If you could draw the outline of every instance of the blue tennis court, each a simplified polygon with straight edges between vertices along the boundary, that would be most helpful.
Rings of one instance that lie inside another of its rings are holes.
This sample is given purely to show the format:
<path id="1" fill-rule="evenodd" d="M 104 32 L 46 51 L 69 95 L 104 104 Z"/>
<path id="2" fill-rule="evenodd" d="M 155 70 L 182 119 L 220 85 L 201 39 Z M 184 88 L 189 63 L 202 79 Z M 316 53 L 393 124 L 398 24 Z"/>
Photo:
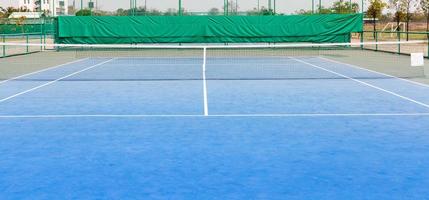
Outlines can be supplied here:
<path id="1" fill-rule="evenodd" d="M 228 58 L 212 56 L 205 59 L 190 57 L 176 58 L 108 57 L 84 58 L 0 82 L 0 199 L 74 199 L 78 198 L 99 199 L 216 199 L 426 199 L 429 195 L 429 129 L 429 86 L 369 70 L 333 59 L 328 56 L 242 57 Z"/>

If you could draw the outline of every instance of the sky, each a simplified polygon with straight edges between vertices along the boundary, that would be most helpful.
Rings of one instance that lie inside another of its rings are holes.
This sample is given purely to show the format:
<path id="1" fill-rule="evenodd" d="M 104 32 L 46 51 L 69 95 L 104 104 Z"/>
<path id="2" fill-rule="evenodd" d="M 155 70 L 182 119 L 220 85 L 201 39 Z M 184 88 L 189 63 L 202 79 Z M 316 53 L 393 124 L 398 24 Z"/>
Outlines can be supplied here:
<path id="1" fill-rule="evenodd" d="M 211 8 L 216 7 L 220 9 L 223 7 L 223 0 L 182 0 L 182 4 L 184 8 L 188 11 L 193 12 L 206 12 Z M 277 2 L 276 6 L 278 11 L 284 13 L 292 13 L 297 10 L 303 9 L 310 10 L 311 8 L 311 0 L 276 0 Z M 104 10 L 112 11 L 121 8 L 129 8 L 129 0 L 92 0 L 94 1 L 98 1 L 99 7 Z M 146 0 L 148 8 L 155 8 L 159 10 L 165 10 L 169 8 L 178 8 L 178 0 Z M 257 7 L 258 0 L 238 0 L 239 10 L 244 11 L 250 10 Z M 18 4 L 18 0 L 0 0 L 0 6 L 3 7 L 14 6 L 15 8 Z M 322 0 L 322 5 L 326 6 L 330 6 L 335 0 Z M 266 8 L 268 4 L 268 0 L 260 0 L 260 6 L 265 6 Z M 145 0 L 137 0 L 139 6 L 144 6 Z M 80 0 L 76 0 L 76 6 L 80 7 Z M 360 4 L 361 0 L 352 0 L 352 1 Z M 74 0 L 68 0 L 70 5 L 72 5 Z M 83 0 L 85 6 L 89 0 Z"/>

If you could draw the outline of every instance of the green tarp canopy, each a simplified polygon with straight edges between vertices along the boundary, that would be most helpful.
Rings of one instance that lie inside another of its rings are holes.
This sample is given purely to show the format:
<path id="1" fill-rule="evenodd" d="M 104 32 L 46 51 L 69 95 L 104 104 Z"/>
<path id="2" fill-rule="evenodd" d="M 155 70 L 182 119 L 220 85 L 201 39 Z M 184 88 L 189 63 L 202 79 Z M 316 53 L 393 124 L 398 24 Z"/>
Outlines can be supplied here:
<path id="1" fill-rule="evenodd" d="M 280 16 L 127 16 L 123 17 L 119 16 L 85 16 L 81 17 L 69 16 L 64 16 L 58 17 L 58 26 L 57 43 L 109 44 L 154 43 L 245 43 L 268 42 L 278 43 L 283 42 L 350 42 L 350 33 L 355 32 L 361 32 L 363 27 L 363 19 L 362 14 L 330 14 L 328 15 L 302 15 Z"/>

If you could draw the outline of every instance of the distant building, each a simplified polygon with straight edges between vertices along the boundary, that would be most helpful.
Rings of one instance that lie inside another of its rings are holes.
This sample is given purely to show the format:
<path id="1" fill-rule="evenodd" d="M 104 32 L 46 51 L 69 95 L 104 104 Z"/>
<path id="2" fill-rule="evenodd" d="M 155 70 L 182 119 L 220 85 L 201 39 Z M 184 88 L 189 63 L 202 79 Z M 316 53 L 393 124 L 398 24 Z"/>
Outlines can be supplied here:
<path id="1" fill-rule="evenodd" d="M 19 0 L 19 7 L 28 9 L 32 12 L 44 12 L 46 15 L 51 16 L 67 15 L 68 13 L 68 0 Z"/>
<path id="2" fill-rule="evenodd" d="M 14 19 L 24 18 L 27 19 L 38 19 L 42 17 L 43 13 L 44 12 L 14 12 L 7 18 Z"/>

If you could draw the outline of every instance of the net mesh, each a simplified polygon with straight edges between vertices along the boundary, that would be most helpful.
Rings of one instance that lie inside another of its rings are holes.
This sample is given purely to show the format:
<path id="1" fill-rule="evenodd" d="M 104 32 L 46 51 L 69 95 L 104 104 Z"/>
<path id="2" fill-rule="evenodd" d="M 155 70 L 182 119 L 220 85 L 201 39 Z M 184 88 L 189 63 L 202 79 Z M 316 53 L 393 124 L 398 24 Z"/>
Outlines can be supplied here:
<path id="1" fill-rule="evenodd" d="M 48 69 L 48 73 L 44 73 L 21 77 L 14 81 L 43 81 L 54 80 L 80 70 L 85 71 L 60 80 L 63 81 L 149 81 L 172 80 L 230 80 L 295 80 L 318 79 L 344 79 L 349 77 L 359 79 L 378 79 L 393 78 L 383 74 L 412 79 L 425 79 L 425 66 L 411 68 L 409 52 L 427 52 L 427 41 L 410 41 L 408 42 L 388 42 L 321 44 L 231 45 L 187 45 L 183 46 L 155 45 L 74 45 L 42 44 L 0 43 L 3 49 L 15 48 L 38 49 L 37 53 L 25 54 L 0 58 L 5 62 L 0 62 L 0 80 L 6 80 L 26 73 Z M 409 50 L 398 53 L 396 48 Z M 331 71 L 338 72 L 346 76 L 340 76 Z M 371 72 L 360 68 L 376 71 Z M 88 66 L 92 69 L 85 70 Z"/>

